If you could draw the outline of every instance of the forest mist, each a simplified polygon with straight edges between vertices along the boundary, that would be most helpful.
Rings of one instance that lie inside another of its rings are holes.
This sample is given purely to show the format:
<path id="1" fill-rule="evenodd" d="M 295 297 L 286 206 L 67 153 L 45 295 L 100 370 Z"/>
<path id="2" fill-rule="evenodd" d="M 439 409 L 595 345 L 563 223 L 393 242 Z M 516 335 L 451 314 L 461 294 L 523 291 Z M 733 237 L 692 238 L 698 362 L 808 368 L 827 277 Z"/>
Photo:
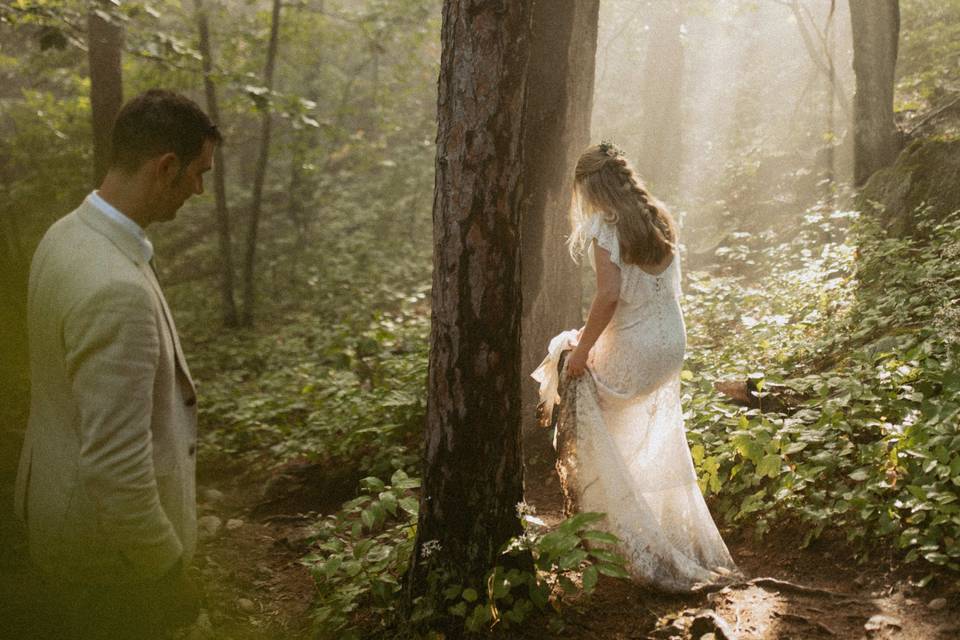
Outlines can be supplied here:
<path id="1" fill-rule="evenodd" d="M 684 239 L 695 252 L 730 226 L 723 219 L 768 217 L 747 223 L 757 230 L 801 210 L 831 190 L 822 180 L 850 178 L 853 160 L 848 144 L 841 144 L 849 128 L 853 84 L 850 18 L 846 2 L 797 3 L 790 0 L 675 2 L 613 0 L 601 4 L 592 131 L 594 139 L 612 139 L 624 148 L 656 195 L 675 208 L 687 231 Z M 769 211 L 747 216 L 740 208 L 753 205 L 768 200 Z M 833 90 L 828 71 L 832 60 L 835 82 Z M 782 182 L 790 183 L 786 194 L 780 187 Z"/>

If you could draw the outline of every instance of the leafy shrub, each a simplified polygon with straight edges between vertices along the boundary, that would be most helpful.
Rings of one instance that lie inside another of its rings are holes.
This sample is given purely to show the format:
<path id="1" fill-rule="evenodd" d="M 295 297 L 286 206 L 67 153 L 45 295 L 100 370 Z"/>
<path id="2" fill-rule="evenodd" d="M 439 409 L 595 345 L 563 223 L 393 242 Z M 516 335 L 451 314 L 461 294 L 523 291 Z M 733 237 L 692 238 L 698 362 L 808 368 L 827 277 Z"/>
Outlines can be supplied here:
<path id="1" fill-rule="evenodd" d="M 301 561 L 310 568 L 317 584 L 316 606 L 313 613 L 315 626 L 321 637 L 349 639 L 362 637 L 358 628 L 353 625 L 353 618 L 361 604 L 365 614 L 373 614 L 381 624 L 392 619 L 401 588 L 400 581 L 407 568 L 415 543 L 418 500 L 410 491 L 420 485 L 419 480 L 408 477 L 401 469 L 392 474 L 390 486 L 374 476 L 361 481 L 361 496 L 344 504 L 340 512 L 319 522 L 315 550 Z"/>
<path id="2" fill-rule="evenodd" d="M 686 311 L 692 346 L 684 377 L 688 436 L 702 486 L 729 525 L 749 524 L 761 535 L 776 522 L 801 522 L 808 543 L 829 528 L 843 533 L 868 557 L 873 540 L 888 540 L 905 552 L 907 561 L 921 558 L 930 563 L 960 570 L 960 504 L 956 501 L 960 477 L 960 431 L 960 375 L 956 371 L 960 286 L 960 216 L 935 225 L 917 212 L 925 240 L 890 239 L 869 220 L 859 220 L 847 240 L 835 223 L 851 216 L 813 213 L 794 241 L 767 250 L 770 270 L 764 281 L 753 283 L 694 274 Z M 794 407 L 781 413 L 732 406 L 712 387 L 716 381 L 729 377 L 753 378 L 761 406 L 773 381 L 784 384 L 800 398 Z M 826 223 L 836 241 L 821 245 L 812 231 Z"/>
<path id="3" fill-rule="evenodd" d="M 462 618 L 465 630 L 476 633 L 492 628 L 508 629 L 523 625 L 536 613 L 549 615 L 551 628 L 561 629 L 563 605 L 593 592 L 600 575 L 627 578 L 623 558 L 608 547 L 617 543 L 616 536 L 590 527 L 605 517 L 598 513 L 582 513 L 565 520 L 551 530 L 531 513 L 523 514 L 524 533 L 506 543 L 499 563 L 491 569 L 483 586 L 456 584 L 436 571 L 428 577 L 446 601 L 445 611 L 437 612 L 421 599 L 415 602 L 409 623 L 401 622 L 397 616 L 401 592 L 401 577 L 407 572 L 416 537 L 418 502 L 413 492 L 421 483 L 400 470 L 393 473 L 389 486 L 374 476 L 361 481 L 361 496 L 344 504 L 341 511 L 318 522 L 313 551 L 302 559 L 318 583 L 314 619 L 317 633 L 323 638 L 357 638 L 392 628 L 412 637 L 431 637 L 430 627 L 442 617 Z M 433 553 L 437 542 L 424 542 L 421 553 Z"/>
<path id="4" fill-rule="evenodd" d="M 610 549 L 618 540 L 614 535 L 590 527 L 603 520 L 605 514 L 588 512 L 573 515 L 549 531 L 541 520 L 531 515 L 524 515 L 525 533 L 507 543 L 503 552 L 504 560 L 490 571 L 483 592 L 460 585 L 449 585 L 444 592 L 444 597 L 451 603 L 447 610 L 450 614 L 464 618 L 466 630 L 476 632 L 495 627 L 507 629 L 522 625 L 534 613 L 548 614 L 551 628 L 558 630 L 564 627 L 562 617 L 563 605 L 581 595 L 591 595 L 601 574 L 617 578 L 628 578 L 624 558 Z M 533 558 L 533 569 L 523 569 L 523 558 Z"/>

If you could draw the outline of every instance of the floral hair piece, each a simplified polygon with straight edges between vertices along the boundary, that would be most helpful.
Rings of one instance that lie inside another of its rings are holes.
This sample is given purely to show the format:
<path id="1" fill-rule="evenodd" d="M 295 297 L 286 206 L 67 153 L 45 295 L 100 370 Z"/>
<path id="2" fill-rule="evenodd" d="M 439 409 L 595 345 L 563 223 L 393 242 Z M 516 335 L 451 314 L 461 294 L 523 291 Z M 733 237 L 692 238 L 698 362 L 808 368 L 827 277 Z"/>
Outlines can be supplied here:
<path id="1" fill-rule="evenodd" d="M 603 140 L 599 146 L 599 150 L 603 153 L 612 158 L 624 155 L 623 151 L 618 147 L 614 143 L 607 140 Z"/>

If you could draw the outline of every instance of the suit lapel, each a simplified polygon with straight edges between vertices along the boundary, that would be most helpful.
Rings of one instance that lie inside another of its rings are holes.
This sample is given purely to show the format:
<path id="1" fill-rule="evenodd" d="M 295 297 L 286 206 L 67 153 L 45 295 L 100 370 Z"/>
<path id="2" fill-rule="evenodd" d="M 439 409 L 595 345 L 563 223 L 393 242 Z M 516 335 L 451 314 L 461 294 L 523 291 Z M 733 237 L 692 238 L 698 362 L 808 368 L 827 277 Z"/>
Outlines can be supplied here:
<path id="1" fill-rule="evenodd" d="M 139 270 L 149 283 L 159 300 L 166 323 L 172 337 L 177 364 L 187 380 L 195 395 L 195 386 L 183 353 L 174 321 L 159 284 L 153 272 L 152 268 L 146 260 L 140 243 L 130 233 L 98 211 L 95 207 L 85 200 L 76 212 L 82 221 L 106 237 L 125 255 L 136 264 Z"/>
<path id="2" fill-rule="evenodd" d="M 195 395 L 195 387 L 181 347 L 177 331 L 172 314 L 167 304 L 161 288 L 151 266 L 145 262 L 139 265 L 140 270 L 150 283 L 160 302 L 162 310 L 172 337 L 177 363 L 191 387 Z"/>

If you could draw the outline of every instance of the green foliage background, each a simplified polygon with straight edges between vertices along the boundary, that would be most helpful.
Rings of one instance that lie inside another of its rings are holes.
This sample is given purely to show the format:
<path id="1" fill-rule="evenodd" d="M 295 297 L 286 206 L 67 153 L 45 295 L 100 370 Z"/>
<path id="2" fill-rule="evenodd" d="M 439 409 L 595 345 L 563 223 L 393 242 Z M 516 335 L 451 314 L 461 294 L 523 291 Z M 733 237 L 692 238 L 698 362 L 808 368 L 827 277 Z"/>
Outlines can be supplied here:
<path id="1" fill-rule="evenodd" d="M 412 549 L 411 518 L 426 394 L 436 79 L 439 59 L 439 0 L 318 0 L 284 5 L 276 90 L 269 96 L 260 81 L 270 11 L 267 2 L 209 2 L 236 250 L 243 241 L 256 154 L 259 110 L 270 102 L 276 126 L 264 199 L 258 282 L 262 297 L 256 327 L 238 332 L 220 327 L 213 197 L 192 199 L 173 223 L 153 230 L 163 280 L 201 390 L 201 468 L 237 463 L 263 471 L 297 458 L 349 466 L 368 479 L 342 511 L 318 521 L 317 542 L 305 560 L 318 578 L 317 625 L 340 633 L 372 611 L 392 610 L 398 578 Z M 690 347 L 683 379 L 688 439 L 703 489 L 722 524 L 761 536 L 782 524 L 796 524 L 806 544 L 824 536 L 848 541 L 861 558 L 896 557 L 929 572 L 960 570 L 960 431 L 960 374 L 956 374 L 960 289 L 960 218 L 927 211 L 918 238 L 890 239 L 864 214 L 849 210 L 840 187 L 802 213 L 750 206 L 764 160 L 749 132 L 738 132 L 715 190 L 738 202 L 722 211 L 725 241 L 704 256 L 689 256 L 684 299 Z M 11 0 L 0 5 L 0 339 L 0 484 L 10 484 L 27 409 L 25 282 L 32 249 L 50 223 L 76 206 L 91 187 L 89 88 L 83 45 L 86 3 L 79 0 Z M 188 3 L 124 1 L 110 14 L 127 30 L 124 76 L 126 96 L 157 85 L 182 90 L 203 104 L 195 28 Z M 904 123 L 952 99 L 958 88 L 960 1 L 905 0 L 897 105 Z M 736 407 L 713 384 L 730 379 L 751 379 L 761 404 L 786 396 L 788 406 L 775 412 Z M 461 585 L 450 603 L 488 623 L 496 597 L 481 598 L 482 585 Z M 696 225 L 694 204 L 677 200 L 678 217 Z M 527 539 L 528 548 L 549 553 L 554 539 Z M 747 103 L 744 118 L 758 123 L 766 116 Z M 513 581 L 542 589 L 535 573 Z M 580 552 L 567 536 L 563 554 Z"/>

